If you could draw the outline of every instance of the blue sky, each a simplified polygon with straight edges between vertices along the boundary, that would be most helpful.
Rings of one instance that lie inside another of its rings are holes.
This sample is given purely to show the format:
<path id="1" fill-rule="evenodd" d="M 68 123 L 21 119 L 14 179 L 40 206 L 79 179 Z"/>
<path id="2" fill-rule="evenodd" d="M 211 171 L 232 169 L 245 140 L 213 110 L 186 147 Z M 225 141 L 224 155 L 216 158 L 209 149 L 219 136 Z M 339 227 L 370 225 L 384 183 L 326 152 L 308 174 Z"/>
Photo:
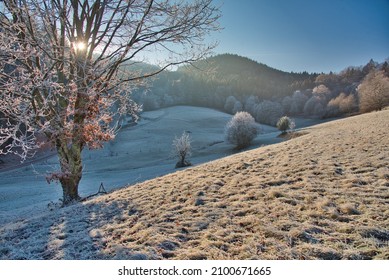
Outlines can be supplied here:
<path id="1" fill-rule="evenodd" d="M 220 22 L 223 30 L 212 37 L 220 42 L 214 53 L 232 53 L 247 57 L 281 70 L 298 72 L 302 71 L 315 72 L 338 72 L 349 66 L 357 66 L 365 64 L 372 58 L 380 63 L 389 57 L 389 0 L 229 0 L 215 0 L 215 5 L 221 5 L 222 15 Z"/>

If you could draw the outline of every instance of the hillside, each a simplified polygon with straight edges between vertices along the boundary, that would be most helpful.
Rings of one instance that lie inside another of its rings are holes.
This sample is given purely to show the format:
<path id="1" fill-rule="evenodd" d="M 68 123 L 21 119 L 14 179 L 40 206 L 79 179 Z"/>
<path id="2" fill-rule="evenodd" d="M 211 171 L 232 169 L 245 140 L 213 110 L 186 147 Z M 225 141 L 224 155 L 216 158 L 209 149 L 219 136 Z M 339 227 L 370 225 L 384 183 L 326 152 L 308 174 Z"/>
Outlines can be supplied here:
<path id="1" fill-rule="evenodd" d="M 186 131 L 190 132 L 192 150 L 192 154 L 189 160 L 194 164 L 199 164 L 230 155 L 235 152 L 232 145 L 224 142 L 224 127 L 232 116 L 218 111 L 206 108 L 183 106 L 176 106 L 142 113 L 140 121 L 134 126 L 132 122 L 124 124 L 113 141 L 106 143 L 102 149 L 94 150 L 84 150 L 83 155 L 84 174 L 79 186 L 80 196 L 85 197 L 96 193 L 101 183 L 109 191 L 167 174 L 175 171 L 176 158 L 172 154 L 172 141 Z M 48 185 L 46 181 L 46 176 L 48 172 L 59 169 L 58 159 L 54 152 L 46 149 L 35 157 L 23 163 L 18 159 L 13 161 L 3 158 L 4 162 L 0 164 L 0 225 L 17 217 L 47 210 L 47 204 L 58 201 L 62 196 L 62 191 L 60 185 L 55 183 Z M 269 126 L 261 125 L 262 134 L 253 141 L 252 148 L 279 142 L 283 139 L 277 138 L 278 130 Z M 296 119 L 299 128 L 313 124 L 312 123 Z"/>
<path id="2" fill-rule="evenodd" d="M 306 78 L 310 76 L 307 72 L 299 73 L 292 73 L 279 70 L 271 67 L 265 64 L 257 62 L 246 57 L 241 56 L 233 54 L 221 54 L 193 63 L 192 65 L 199 69 L 211 68 L 211 67 L 215 68 L 215 75 L 222 77 L 238 75 L 245 79 L 253 78 L 253 76 L 257 76 L 263 75 L 267 77 L 279 77 L 277 78 L 288 77 L 291 81 L 294 77 L 294 79 L 299 79 Z M 185 66 L 180 68 L 181 71 L 187 71 L 194 68 Z M 317 74 L 312 74 L 312 76 L 317 76 Z"/>
<path id="3" fill-rule="evenodd" d="M 232 95 L 243 101 L 250 96 L 255 96 L 262 100 L 280 99 L 291 94 L 298 89 L 314 88 L 315 84 L 315 80 L 318 74 L 284 72 L 241 56 L 229 54 L 222 54 L 202 60 L 196 62 L 189 65 L 179 67 L 176 71 L 165 71 L 156 77 L 156 79 L 150 85 L 149 91 L 146 95 L 141 91 L 135 92 L 133 96 L 136 101 L 144 105 L 145 110 L 152 110 L 158 108 L 176 105 L 190 105 L 208 107 L 218 109 L 224 109 L 225 102 L 227 97 Z"/>
<path id="4" fill-rule="evenodd" d="M 298 73 L 291 73 L 278 70 L 261 63 L 259 63 L 248 58 L 230 54 L 222 54 L 196 62 L 191 66 L 179 68 L 179 72 L 185 73 L 190 81 L 188 88 L 194 87 L 205 88 L 201 91 L 197 91 L 197 93 L 206 92 L 211 96 L 217 92 L 217 97 L 224 99 L 230 95 L 233 95 L 243 100 L 251 95 L 256 96 L 261 99 L 268 99 L 281 98 L 290 95 L 294 90 L 310 88 L 314 87 L 314 81 L 318 74 Z"/>
<path id="5" fill-rule="evenodd" d="M 2 225 L 0 229 L 0 258 L 5 259 L 389 259 L 389 171 L 388 167 L 389 151 L 389 110 L 344 119 L 316 126 L 306 130 L 307 134 L 289 141 L 245 152 L 128 187 L 88 201 L 81 204 L 54 210 L 50 213 Z"/>

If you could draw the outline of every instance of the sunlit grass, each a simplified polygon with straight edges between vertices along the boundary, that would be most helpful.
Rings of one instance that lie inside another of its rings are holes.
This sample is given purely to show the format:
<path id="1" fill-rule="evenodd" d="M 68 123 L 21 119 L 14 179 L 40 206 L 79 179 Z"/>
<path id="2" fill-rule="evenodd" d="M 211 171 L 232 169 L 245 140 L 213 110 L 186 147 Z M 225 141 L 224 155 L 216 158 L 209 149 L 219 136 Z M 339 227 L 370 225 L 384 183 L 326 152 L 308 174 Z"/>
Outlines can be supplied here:
<path id="1" fill-rule="evenodd" d="M 389 186 L 387 121 L 389 110 L 350 118 L 321 125 L 305 130 L 307 134 L 282 143 L 242 153 L 128 187 L 71 207 L 56 210 L 53 214 L 3 226 L 0 230 L 0 250 L 2 259 L 38 258 L 60 259 L 65 258 L 96 259 L 389 259 L 389 212 L 388 208 Z"/>

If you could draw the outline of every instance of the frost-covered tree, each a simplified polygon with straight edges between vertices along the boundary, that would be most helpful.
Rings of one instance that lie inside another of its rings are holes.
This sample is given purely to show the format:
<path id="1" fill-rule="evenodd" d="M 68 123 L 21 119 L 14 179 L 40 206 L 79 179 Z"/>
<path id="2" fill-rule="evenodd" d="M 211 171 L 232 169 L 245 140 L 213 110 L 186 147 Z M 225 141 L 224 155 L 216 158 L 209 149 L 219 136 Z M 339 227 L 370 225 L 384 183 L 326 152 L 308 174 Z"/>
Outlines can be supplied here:
<path id="1" fill-rule="evenodd" d="M 283 114 L 283 109 L 281 104 L 277 102 L 265 100 L 257 105 L 256 108 L 256 112 L 255 119 L 262 124 L 267 124 L 275 127 L 278 120 Z"/>
<path id="2" fill-rule="evenodd" d="M 259 131 L 258 126 L 255 122 L 254 118 L 250 114 L 246 112 L 237 112 L 227 124 L 225 128 L 225 135 L 227 142 L 235 145 L 239 149 L 244 148 L 250 145 L 253 139 L 258 135 Z"/>
<path id="3" fill-rule="evenodd" d="M 173 152 L 174 156 L 178 157 L 179 160 L 176 165 L 176 168 L 187 167 L 185 166 L 190 166 L 191 164 L 187 159 L 191 154 L 191 142 L 190 135 L 186 132 L 182 132 L 184 133 L 180 137 L 176 137 L 173 141 Z"/>
<path id="4" fill-rule="evenodd" d="M 322 118 L 324 117 L 326 112 L 325 107 L 326 106 L 321 103 L 317 103 L 316 105 L 315 103 L 313 114 L 317 117 Z"/>
<path id="5" fill-rule="evenodd" d="M 244 109 L 244 110 L 252 115 L 255 115 L 255 108 L 258 102 L 258 98 L 255 96 L 251 95 L 245 100 Z"/>
<path id="6" fill-rule="evenodd" d="M 326 116 L 338 116 L 340 115 L 352 113 L 352 112 L 357 111 L 358 105 L 355 97 L 353 93 L 348 95 L 344 93 L 341 93 L 340 95 L 335 98 L 331 99 L 327 105 L 326 112 Z"/>
<path id="7" fill-rule="evenodd" d="M 316 111 L 316 109 L 320 109 L 320 106 L 318 105 L 319 103 L 322 107 L 323 105 L 321 104 L 325 101 L 320 96 L 314 95 L 305 103 L 304 108 L 304 114 L 308 116 L 319 116 L 321 112 L 320 110 L 318 111 Z"/>
<path id="8" fill-rule="evenodd" d="M 380 71 L 372 70 L 365 78 L 358 88 L 360 107 L 360 112 L 368 112 L 376 110 L 381 110 L 387 106 L 389 106 L 389 78 L 384 71 Z"/>
<path id="9" fill-rule="evenodd" d="M 193 62 L 207 55 L 214 45 L 204 44 L 204 37 L 218 29 L 219 9 L 212 4 L 212 0 L 133 0 L 129 1 L 113 0 L 80 1 L 58 0 L 5 0 L 1 2 L 0 25 L 0 111 L 3 117 L 0 129 L 0 154 L 17 153 L 24 159 L 39 146 L 36 136 L 45 137 L 55 148 L 59 158 L 60 170 L 50 175 L 47 180 L 59 180 L 62 186 L 64 204 L 79 200 L 78 186 L 82 176 L 82 162 L 81 153 L 84 148 L 99 148 L 105 141 L 113 140 L 116 130 L 113 122 L 116 115 L 125 113 L 136 115 L 139 109 L 129 95 L 132 88 L 139 85 L 144 79 L 154 75 L 169 67 L 186 62 Z M 159 68 L 148 71 L 139 71 L 135 64 L 149 54 L 158 58 Z"/>
<path id="10" fill-rule="evenodd" d="M 235 105 L 238 101 L 234 96 L 231 96 L 227 97 L 224 107 L 224 109 L 226 112 L 231 114 L 233 111 Z"/>
<path id="11" fill-rule="evenodd" d="M 282 104 L 282 106 L 284 113 L 288 114 L 289 112 L 290 114 L 293 99 L 292 98 L 291 96 L 288 96 L 284 97 L 281 104 Z"/>
<path id="12" fill-rule="evenodd" d="M 239 101 L 237 101 L 237 103 L 236 101 L 232 110 L 232 113 L 235 114 L 238 112 L 242 111 L 243 110 L 243 106 L 241 102 Z"/>
<path id="13" fill-rule="evenodd" d="M 312 92 L 313 96 L 315 96 L 317 97 L 324 102 L 328 102 L 331 98 L 332 97 L 332 93 L 326 86 L 321 84 L 313 89 Z"/>
<path id="14" fill-rule="evenodd" d="M 347 96 L 343 93 L 341 93 L 339 99 L 340 97 L 339 106 L 338 104 L 341 113 L 344 114 L 350 114 L 350 113 L 358 111 L 358 105 L 356 96 L 354 94 L 350 94 Z"/>
<path id="15" fill-rule="evenodd" d="M 290 112 L 292 115 L 296 115 L 302 113 L 304 108 L 305 103 L 307 102 L 308 98 L 305 94 L 300 91 L 295 91 L 292 96 L 292 102 L 290 106 Z"/>
<path id="16" fill-rule="evenodd" d="M 291 130 L 295 128 L 295 123 L 292 119 L 287 116 L 284 116 L 280 118 L 277 123 L 277 127 L 282 133 L 286 133 L 288 131 L 286 130 Z"/>

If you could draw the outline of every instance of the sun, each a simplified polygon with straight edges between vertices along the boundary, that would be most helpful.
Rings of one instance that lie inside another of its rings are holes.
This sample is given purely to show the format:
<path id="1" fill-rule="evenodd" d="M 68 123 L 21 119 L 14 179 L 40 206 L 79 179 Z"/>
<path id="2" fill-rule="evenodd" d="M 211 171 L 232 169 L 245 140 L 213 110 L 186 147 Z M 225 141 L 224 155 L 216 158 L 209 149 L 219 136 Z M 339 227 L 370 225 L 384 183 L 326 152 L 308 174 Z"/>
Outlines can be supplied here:
<path id="1" fill-rule="evenodd" d="M 78 51 L 82 51 L 86 49 L 86 44 L 84 42 L 78 41 L 80 42 L 76 42 L 75 45 L 75 49 Z"/>

